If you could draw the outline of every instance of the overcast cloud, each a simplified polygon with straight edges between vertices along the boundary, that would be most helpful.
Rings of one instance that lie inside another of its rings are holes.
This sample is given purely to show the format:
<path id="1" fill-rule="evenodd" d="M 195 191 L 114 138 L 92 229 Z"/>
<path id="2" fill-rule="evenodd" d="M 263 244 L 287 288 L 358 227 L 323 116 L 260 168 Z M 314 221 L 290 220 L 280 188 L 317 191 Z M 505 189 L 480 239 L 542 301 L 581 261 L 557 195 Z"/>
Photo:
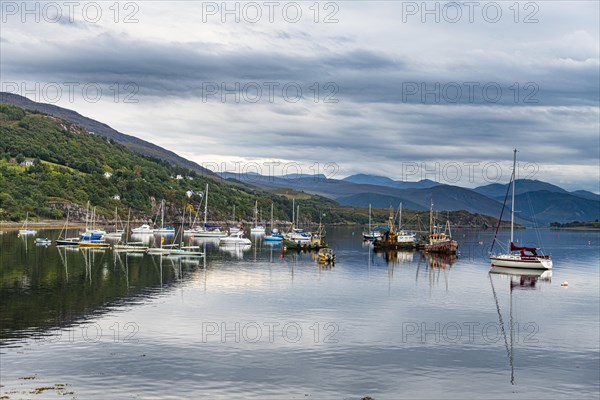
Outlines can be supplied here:
<path id="1" fill-rule="evenodd" d="M 255 24 L 248 21 L 256 16 L 249 3 L 239 3 L 240 23 L 231 15 L 222 23 L 222 2 L 121 2 L 118 16 L 108 3 L 102 3 L 102 17 L 96 22 L 82 12 L 86 2 L 75 8 L 74 20 L 69 23 L 67 5 L 56 2 L 62 14 L 59 23 L 47 22 L 57 17 L 49 3 L 39 3 L 39 22 L 21 9 L 23 3 L 3 2 L 0 53 L 2 89 L 27 95 L 31 100 L 52 102 L 106 123 L 120 131 L 148 140 L 201 164 L 226 162 L 229 170 L 238 162 L 298 162 L 306 174 L 333 162 L 339 167 L 320 171 L 337 178 L 360 172 L 411 180 L 426 178 L 448 181 L 443 165 L 461 164 L 463 175 L 455 184 L 472 187 L 486 182 L 482 167 L 493 161 L 507 165 L 513 147 L 518 147 L 523 165 L 536 165 L 533 177 L 569 188 L 599 192 L 600 122 L 600 61 L 599 2 L 520 2 L 518 16 L 512 2 L 477 3 L 471 23 L 466 3 L 429 2 L 426 7 L 440 10 L 438 23 L 433 14 L 421 15 L 421 2 L 319 2 L 319 22 L 315 22 L 314 2 L 280 2 L 269 23 L 267 6 L 257 1 L 263 17 Z M 99 84 L 103 91 L 98 102 L 86 101 L 79 88 L 87 84 Z M 293 6 L 302 10 L 302 18 L 294 24 L 284 19 L 282 8 L 288 7 L 288 20 L 295 15 Z M 69 99 L 67 82 L 81 83 Z M 54 99 L 52 81 L 62 88 L 62 96 Z M 472 177 L 468 175 L 467 163 L 479 163 Z M 450 22 L 459 7 L 463 15 L 456 23 Z M 423 170 L 406 175 L 409 164 Z M 39 82 L 39 89 L 24 94 L 22 84 L 31 90 Z M 223 98 L 221 84 L 232 90 Z M 119 84 L 119 98 L 115 101 L 115 83 Z M 338 23 L 323 23 L 328 15 Z M 503 13 L 493 24 L 498 8 Z M 242 91 L 234 94 L 236 82 Z M 508 166 L 502 179 L 508 180 Z"/>

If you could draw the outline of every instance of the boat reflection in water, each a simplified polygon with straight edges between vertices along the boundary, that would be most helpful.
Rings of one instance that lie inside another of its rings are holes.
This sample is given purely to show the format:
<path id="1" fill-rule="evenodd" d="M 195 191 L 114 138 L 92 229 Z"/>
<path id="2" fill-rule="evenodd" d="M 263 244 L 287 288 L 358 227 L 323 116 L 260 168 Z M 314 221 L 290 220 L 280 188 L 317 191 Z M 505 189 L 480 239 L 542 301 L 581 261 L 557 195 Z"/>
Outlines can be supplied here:
<path id="1" fill-rule="evenodd" d="M 425 260 L 430 268 L 445 269 L 449 268 L 457 262 L 458 258 L 456 254 L 434 253 L 424 253 Z"/>
<path id="2" fill-rule="evenodd" d="M 513 292 L 516 290 L 537 290 L 540 286 L 538 283 L 550 284 L 552 276 L 552 270 L 528 269 L 517 269 L 508 267 L 492 267 L 488 274 L 496 306 L 499 322 L 500 329 L 503 337 L 509 364 L 511 371 L 511 376 L 510 380 L 511 384 L 515 385 L 514 348 L 514 342 L 515 334 L 514 329 L 516 324 L 513 321 Z M 509 319 L 508 323 L 509 337 L 507 335 L 497 294 L 493 281 L 500 277 L 509 282 Z"/>
<path id="3" fill-rule="evenodd" d="M 243 253 L 248 251 L 250 250 L 252 246 L 250 244 L 246 245 L 238 245 L 235 244 L 231 245 L 220 245 L 218 249 L 222 252 L 228 253 L 233 256 L 239 259 L 243 259 Z"/>
<path id="4" fill-rule="evenodd" d="M 414 260 L 415 252 L 411 250 L 385 249 L 375 248 L 374 247 L 373 252 L 384 259 L 388 265 L 391 264 L 395 265 L 411 263 Z"/>

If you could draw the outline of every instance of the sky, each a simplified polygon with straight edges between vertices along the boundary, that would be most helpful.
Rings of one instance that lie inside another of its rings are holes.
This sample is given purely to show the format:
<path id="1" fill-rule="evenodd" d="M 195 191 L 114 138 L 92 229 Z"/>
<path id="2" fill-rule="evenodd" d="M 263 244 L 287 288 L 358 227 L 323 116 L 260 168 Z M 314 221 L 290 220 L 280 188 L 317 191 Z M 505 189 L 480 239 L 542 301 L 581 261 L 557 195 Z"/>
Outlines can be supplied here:
<path id="1" fill-rule="evenodd" d="M 466 187 L 509 181 L 513 147 L 519 148 L 518 176 L 551 182 L 569 190 L 584 189 L 600 193 L 600 3 L 596 1 L 478 2 L 311 1 L 203 2 L 199 1 L 83 2 L 1 2 L 0 57 L 1 90 L 21 94 L 35 101 L 56 104 L 103 122 L 124 133 L 155 143 L 214 171 L 322 174 L 335 179 L 358 173 L 382 175 L 399 180 L 415 181 L 426 178 Z"/>

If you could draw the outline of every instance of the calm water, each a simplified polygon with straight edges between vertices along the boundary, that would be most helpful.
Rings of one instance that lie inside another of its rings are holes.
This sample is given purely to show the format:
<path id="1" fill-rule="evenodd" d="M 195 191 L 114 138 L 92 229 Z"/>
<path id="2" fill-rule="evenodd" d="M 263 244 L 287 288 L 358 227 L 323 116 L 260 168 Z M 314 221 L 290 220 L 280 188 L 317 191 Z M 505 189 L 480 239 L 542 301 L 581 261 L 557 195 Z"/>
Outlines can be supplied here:
<path id="1" fill-rule="evenodd" d="M 12 398 L 174 398 L 359 398 L 369 395 L 376 399 L 423 398 L 598 398 L 600 390 L 599 232 L 553 231 L 518 231 L 522 243 L 539 243 L 540 238 L 555 260 L 551 276 L 516 276 L 489 273 L 489 264 L 485 256 L 493 232 L 455 232 L 462 254 L 456 259 L 426 258 L 418 252 L 375 253 L 362 243 L 358 228 L 329 228 L 328 237 L 339 258 L 334 268 L 320 268 L 310 253 L 282 255 L 281 247 L 266 245 L 256 238 L 251 248 L 234 251 L 220 250 L 214 241 L 195 241 L 206 248 L 207 259 L 192 260 L 155 256 L 116 255 L 112 252 L 35 246 L 33 237 L 21 238 L 7 232 L 0 236 L 0 351 L 2 395 Z M 38 235 L 55 238 L 59 231 L 40 231 Z"/>

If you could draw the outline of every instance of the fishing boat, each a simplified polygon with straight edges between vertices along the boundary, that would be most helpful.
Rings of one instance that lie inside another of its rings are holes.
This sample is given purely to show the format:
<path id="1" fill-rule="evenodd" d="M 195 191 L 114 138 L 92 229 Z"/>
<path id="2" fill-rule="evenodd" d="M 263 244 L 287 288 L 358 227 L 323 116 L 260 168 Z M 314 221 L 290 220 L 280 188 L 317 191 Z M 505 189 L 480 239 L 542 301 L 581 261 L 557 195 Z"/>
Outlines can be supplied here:
<path id="1" fill-rule="evenodd" d="M 335 264 L 336 260 L 336 256 L 332 249 L 330 248 L 321 248 L 318 253 L 318 262 L 321 264 Z"/>
<path id="2" fill-rule="evenodd" d="M 29 235 L 36 234 L 37 232 L 37 230 L 33 230 L 28 228 L 28 211 L 26 214 L 26 218 L 22 227 L 19 231 L 19 235 Z"/>
<path id="3" fill-rule="evenodd" d="M 175 234 L 175 228 L 167 226 L 164 225 L 164 214 L 165 202 L 164 198 L 161 202 L 161 227 L 153 230 L 154 233 L 165 234 Z"/>
<path id="4" fill-rule="evenodd" d="M 388 225 L 382 235 L 383 236 L 378 237 L 373 240 L 373 246 L 377 249 L 413 249 L 416 245 L 416 234 L 402 230 L 397 230 L 395 224 L 395 216 L 393 208 L 390 206 L 390 214 L 388 220 Z M 402 203 L 400 203 L 398 211 L 399 221 L 399 227 L 401 227 Z"/>
<path id="5" fill-rule="evenodd" d="M 264 226 L 265 225 L 259 225 L 258 222 L 258 210 L 257 201 L 255 202 L 254 215 L 255 213 L 254 222 L 254 227 L 251 228 L 251 234 L 265 234 L 266 230 Z"/>
<path id="6" fill-rule="evenodd" d="M 243 231 L 239 231 L 239 232 L 229 235 L 230 236 L 220 238 L 219 243 L 220 245 L 227 246 L 229 245 L 234 246 L 238 245 L 240 246 L 251 245 L 252 243 L 250 239 L 246 238 L 243 237 Z"/>
<path id="7" fill-rule="evenodd" d="M 204 223 L 203 227 L 197 228 L 191 233 L 196 237 L 209 237 L 217 238 L 226 237 L 228 233 L 221 231 L 220 226 L 208 225 L 208 197 L 209 185 L 207 184 L 205 189 L 204 202 L 205 207 L 204 210 Z"/>
<path id="8" fill-rule="evenodd" d="M 434 224 L 433 213 L 433 202 L 432 200 L 430 210 L 430 232 L 424 247 L 424 251 L 430 253 L 453 254 L 457 254 L 458 245 L 456 241 L 452 239 L 449 220 L 446 221 L 444 231 L 441 231 L 438 226 Z"/>
<path id="9" fill-rule="evenodd" d="M 506 193 L 502 209 L 490 251 L 491 255 L 490 258 L 492 267 L 518 268 L 529 269 L 536 269 L 547 270 L 552 269 L 553 263 L 551 257 L 547 255 L 537 254 L 541 248 L 524 246 L 516 246 L 514 243 L 514 221 L 516 174 L 516 158 L 517 150 L 514 151 L 512 176 Z M 497 240 L 497 236 L 508 196 L 509 191 L 512 186 L 511 215 L 511 220 L 510 241 L 509 250 L 505 253 L 496 255 L 492 253 L 494 246 Z"/>

